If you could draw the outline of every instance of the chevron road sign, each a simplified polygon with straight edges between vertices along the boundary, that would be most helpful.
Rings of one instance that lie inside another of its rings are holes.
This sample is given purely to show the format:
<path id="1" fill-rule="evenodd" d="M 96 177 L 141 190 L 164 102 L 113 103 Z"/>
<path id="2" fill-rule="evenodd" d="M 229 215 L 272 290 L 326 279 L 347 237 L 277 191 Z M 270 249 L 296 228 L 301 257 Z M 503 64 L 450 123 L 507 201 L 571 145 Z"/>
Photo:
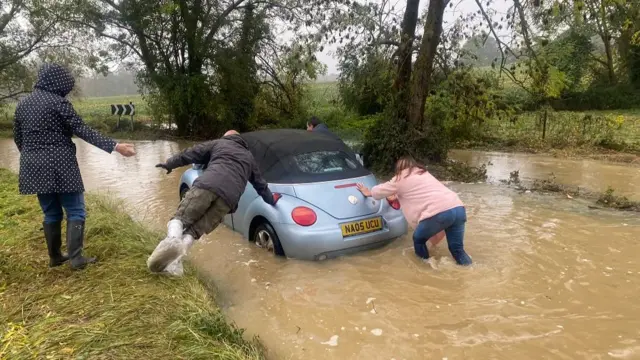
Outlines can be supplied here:
<path id="1" fill-rule="evenodd" d="M 122 116 L 131 116 L 131 130 L 133 130 L 134 117 L 135 113 L 135 105 L 131 102 L 128 104 L 111 104 L 111 115 L 118 115 L 118 119 L 117 128 L 120 128 L 120 121 Z"/>
<path id="2" fill-rule="evenodd" d="M 131 103 L 129 104 L 112 104 L 111 107 L 111 114 L 113 115 L 117 115 L 121 116 L 123 115 L 127 116 L 131 116 L 135 115 L 135 107 L 136 106 Z"/>

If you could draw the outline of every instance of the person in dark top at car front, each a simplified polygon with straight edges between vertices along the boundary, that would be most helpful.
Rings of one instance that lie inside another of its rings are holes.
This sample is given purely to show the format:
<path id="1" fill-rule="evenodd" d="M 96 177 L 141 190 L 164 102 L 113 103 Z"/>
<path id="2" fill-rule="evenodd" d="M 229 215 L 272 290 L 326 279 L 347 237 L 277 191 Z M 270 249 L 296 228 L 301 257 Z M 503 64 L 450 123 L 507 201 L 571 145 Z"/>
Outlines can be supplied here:
<path id="1" fill-rule="evenodd" d="M 250 182 L 265 202 L 274 206 L 273 196 L 259 170 L 258 166 L 245 141 L 236 130 L 228 130 L 221 139 L 206 142 L 192 147 L 156 166 L 164 169 L 169 173 L 176 168 L 191 164 L 207 164 L 206 170 L 194 181 L 192 188 L 186 193 L 173 218 L 169 221 L 167 237 L 160 242 L 147 261 L 148 268 L 154 272 L 165 272 L 178 276 L 182 274 L 182 258 L 194 241 L 214 230 L 223 220 L 224 216 L 235 211 L 248 182 Z"/>
<path id="2" fill-rule="evenodd" d="M 317 132 L 321 133 L 326 134 L 336 139 L 340 140 L 339 137 L 329 130 L 328 126 L 320 121 L 316 116 L 313 116 L 307 123 L 307 129 L 308 131 Z"/>

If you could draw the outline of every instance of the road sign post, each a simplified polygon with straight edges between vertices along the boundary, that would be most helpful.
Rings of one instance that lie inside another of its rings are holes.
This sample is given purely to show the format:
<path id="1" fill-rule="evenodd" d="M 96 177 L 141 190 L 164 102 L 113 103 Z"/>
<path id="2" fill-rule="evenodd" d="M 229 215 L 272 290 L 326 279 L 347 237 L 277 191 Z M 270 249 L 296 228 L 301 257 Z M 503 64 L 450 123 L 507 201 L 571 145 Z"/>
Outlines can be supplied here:
<path id="1" fill-rule="evenodd" d="M 128 104 L 111 104 L 111 115 L 118 115 L 117 129 L 121 128 L 120 127 L 120 123 L 122 115 L 130 116 L 131 120 L 131 130 L 134 131 L 134 125 L 135 105 L 131 102 Z"/>

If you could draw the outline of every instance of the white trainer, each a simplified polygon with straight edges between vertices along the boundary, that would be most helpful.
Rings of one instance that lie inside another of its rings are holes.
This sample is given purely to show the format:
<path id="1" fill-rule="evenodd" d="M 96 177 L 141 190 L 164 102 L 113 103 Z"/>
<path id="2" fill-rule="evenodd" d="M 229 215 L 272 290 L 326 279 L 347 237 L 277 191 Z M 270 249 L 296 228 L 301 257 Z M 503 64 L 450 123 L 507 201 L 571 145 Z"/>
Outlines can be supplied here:
<path id="1" fill-rule="evenodd" d="M 183 258 L 187 255 L 188 251 L 193 244 L 194 240 L 193 236 L 189 235 L 184 235 L 182 238 L 181 247 L 182 247 L 180 255 L 164 269 L 163 273 L 173 276 L 179 277 L 183 276 L 184 272 L 183 263 Z"/>
<path id="2" fill-rule="evenodd" d="M 159 243 L 153 252 L 148 258 L 147 263 L 148 268 L 153 272 L 161 272 L 166 269 L 168 265 L 175 261 L 179 257 L 183 254 L 183 248 L 182 239 L 178 237 L 167 237 Z"/>

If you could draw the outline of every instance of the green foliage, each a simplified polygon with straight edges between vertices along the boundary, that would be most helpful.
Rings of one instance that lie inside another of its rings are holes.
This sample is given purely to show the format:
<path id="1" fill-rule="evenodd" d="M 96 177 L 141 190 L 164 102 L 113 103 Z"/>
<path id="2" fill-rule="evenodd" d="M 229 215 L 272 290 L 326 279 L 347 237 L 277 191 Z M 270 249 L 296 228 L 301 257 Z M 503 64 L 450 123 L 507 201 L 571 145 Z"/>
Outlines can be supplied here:
<path id="1" fill-rule="evenodd" d="M 393 112 L 389 108 L 384 112 L 377 115 L 372 127 L 369 127 L 365 133 L 364 140 L 363 153 L 366 166 L 377 172 L 384 173 L 392 172 L 396 161 L 401 157 L 409 153 L 410 145 L 410 140 L 405 137 L 399 137 L 398 134 L 407 134 L 406 122 L 401 122 L 396 120 Z"/>
<path id="2" fill-rule="evenodd" d="M 461 68 L 448 76 L 443 82 L 436 87 L 435 94 L 427 99 L 426 116 L 434 122 L 444 128 L 450 141 L 473 138 L 477 133 L 477 128 L 483 123 L 489 119 L 496 117 L 505 119 L 511 116 L 514 112 L 506 103 L 500 101 L 499 94 L 494 90 L 498 88 L 498 80 L 496 74 L 489 72 L 474 72 L 469 69 Z"/>
<path id="3" fill-rule="evenodd" d="M 394 71 L 389 60 L 378 54 L 370 54 L 361 61 L 355 56 L 347 55 L 340 60 L 339 67 L 341 71 L 338 84 L 339 93 L 342 102 L 347 109 L 355 111 L 360 115 L 372 115 L 382 112 L 385 106 L 389 101 L 391 97 L 391 87 L 393 83 Z"/>
<path id="4" fill-rule="evenodd" d="M 594 48 L 589 35 L 584 33 L 571 29 L 566 32 L 543 48 L 542 56 L 546 57 L 548 62 L 558 71 L 564 74 L 563 78 L 566 86 L 565 90 L 570 92 L 580 90 L 584 78 L 589 70 L 590 65 L 593 60 L 588 56 L 584 55 L 593 52 Z"/>
<path id="5" fill-rule="evenodd" d="M 633 85 L 635 89 L 640 90 L 640 30 L 634 35 L 634 43 L 630 45 L 629 52 L 627 59 L 628 72 L 629 82 Z"/>
<path id="6" fill-rule="evenodd" d="M 260 88 L 257 75 L 258 66 L 254 57 L 258 51 L 259 42 L 268 28 L 261 17 L 256 17 L 253 5 L 250 4 L 245 8 L 240 38 L 235 47 L 221 51 L 219 63 L 220 83 L 219 96 L 222 100 L 224 109 L 222 118 L 235 130 L 242 132 L 250 129 L 249 121 L 254 111 L 254 102 Z"/>
<path id="7" fill-rule="evenodd" d="M 285 0 L 271 2 L 223 0 L 214 2 L 189 0 L 159 5 L 152 1 L 125 1 L 116 6 L 109 0 L 80 2 L 73 22 L 86 29 L 91 29 L 107 43 L 106 53 L 115 53 L 122 59 L 132 59 L 139 70 L 139 85 L 159 121 L 176 124 L 179 136 L 215 137 L 230 126 L 242 131 L 276 121 L 292 122 L 304 115 L 304 104 L 301 97 L 306 79 L 313 78 L 319 66 L 314 56 L 314 36 L 301 36 L 292 40 L 293 46 L 286 46 L 279 35 L 284 29 L 299 34 L 302 26 L 311 27 L 313 18 L 335 3 L 326 1 L 291 3 Z"/>
<path id="8" fill-rule="evenodd" d="M 552 106 L 557 110 L 579 111 L 598 110 L 633 109 L 640 107 L 640 89 L 630 84 L 625 83 L 621 83 L 613 86 L 593 86 L 583 91 L 569 92 L 564 94 L 562 98 L 551 101 Z"/>
<path id="9" fill-rule="evenodd" d="M 398 120 L 397 114 L 390 105 L 384 112 L 375 116 L 365 133 L 363 150 L 365 165 L 381 173 L 391 172 L 396 161 L 402 156 L 410 155 L 417 159 L 430 162 L 441 162 L 446 159 L 450 143 L 443 127 L 438 123 L 434 123 L 427 132 L 409 128 L 407 122 Z"/>
<path id="10" fill-rule="evenodd" d="M 268 127 L 291 127 L 298 128 L 303 127 L 309 117 L 309 110 L 312 105 L 312 101 L 309 97 L 310 93 L 310 84 L 317 76 L 325 71 L 324 67 L 306 47 L 300 44 L 296 44 L 291 47 L 286 47 L 283 51 L 273 55 L 274 59 L 266 71 L 270 79 L 263 82 L 255 102 L 255 109 L 251 122 L 252 126 L 257 128 Z"/>
<path id="11" fill-rule="evenodd" d="M 525 113 L 513 118 L 515 122 L 505 121 L 497 118 L 493 118 L 477 128 L 478 135 L 471 139 L 458 139 L 455 146 L 462 147 L 488 147 L 494 149 L 512 148 L 521 151 L 531 151 L 572 148 L 608 149 L 620 151 L 635 152 L 640 152 L 640 117 L 635 113 L 624 113 L 618 112 L 596 113 L 556 112 L 548 111 L 546 138 L 542 139 L 542 129 L 540 121 L 540 112 Z"/>
<path id="12" fill-rule="evenodd" d="M 176 75 L 152 76 L 140 76 L 140 82 L 141 88 L 147 90 L 144 99 L 149 105 L 153 117 L 157 123 L 170 124 L 176 124 L 180 135 L 195 137 L 216 137 L 220 135 L 229 127 L 229 123 L 220 122 L 217 114 L 221 104 L 211 101 L 215 98 L 211 85 L 209 77 L 201 75 L 174 74 Z"/>

